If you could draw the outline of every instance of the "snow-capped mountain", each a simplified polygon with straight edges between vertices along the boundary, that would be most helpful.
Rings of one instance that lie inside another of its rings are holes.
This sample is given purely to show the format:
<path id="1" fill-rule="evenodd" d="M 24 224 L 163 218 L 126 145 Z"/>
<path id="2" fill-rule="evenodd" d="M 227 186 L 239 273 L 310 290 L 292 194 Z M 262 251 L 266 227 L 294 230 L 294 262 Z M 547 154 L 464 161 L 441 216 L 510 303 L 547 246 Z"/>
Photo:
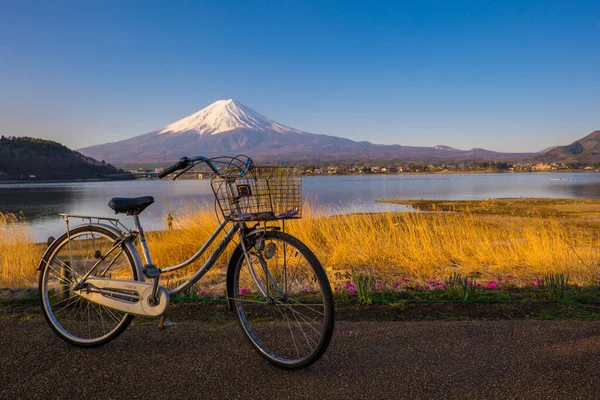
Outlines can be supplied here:
<path id="1" fill-rule="evenodd" d="M 148 163 L 164 164 L 177 160 L 183 156 L 213 156 L 246 154 L 255 159 L 273 161 L 355 161 L 402 159 L 416 161 L 470 159 L 521 158 L 529 154 L 503 154 L 480 149 L 466 151 L 454 149 L 447 146 L 425 147 L 374 144 L 364 141 L 358 142 L 338 137 L 303 132 L 276 122 L 234 100 L 220 100 L 189 116 L 152 132 L 121 141 L 88 147 L 79 150 L 82 154 L 118 165 Z"/>
<path id="2" fill-rule="evenodd" d="M 212 135 L 236 129 L 246 129 L 269 130 L 281 133 L 301 133 L 300 131 L 277 123 L 232 99 L 217 101 L 205 108 L 191 115 L 169 125 L 159 130 L 158 134 L 176 134 L 186 132 L 194 132 L 201 136 L 208 135 Z"/>

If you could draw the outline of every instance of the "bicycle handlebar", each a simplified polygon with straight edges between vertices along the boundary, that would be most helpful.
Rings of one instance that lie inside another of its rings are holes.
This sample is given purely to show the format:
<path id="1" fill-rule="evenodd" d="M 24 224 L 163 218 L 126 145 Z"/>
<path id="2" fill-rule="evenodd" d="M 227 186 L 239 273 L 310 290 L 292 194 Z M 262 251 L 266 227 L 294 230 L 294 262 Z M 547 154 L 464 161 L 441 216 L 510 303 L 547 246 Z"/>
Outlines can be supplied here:
<path id="1" fill-rule="evenodd" d="M 170 174 L 181 169 L 186 168 L 189 164 L 189 160 L 187 157 L 183 157 L 175 164 L 165 169 L 158 174 L 158 177 L 161 179 Z"/>
<path id="2" fill-rule="evenodd" d="M 200 156 L 191 158 L 183 157 L 175 164 L 167 168 L 158 174 L 158 177 L 161 179 L 170 174 L 177 171 L 187 169 L 185 168 L 190 168 L 195 165 L 196 162 L 203 162 L 207 164 L 213 172 L 223 178 L 229 177 L 230 178 L 234 178 L 243 177 L 252 166 L 253 164 L 252 160 L 248 157 L 247 157 L 239 174 L 227 174 L 219 170 L 219 168 L 213 163 L 212 159 Z M 177 175 L 175 178 L 179 177 Z"/>

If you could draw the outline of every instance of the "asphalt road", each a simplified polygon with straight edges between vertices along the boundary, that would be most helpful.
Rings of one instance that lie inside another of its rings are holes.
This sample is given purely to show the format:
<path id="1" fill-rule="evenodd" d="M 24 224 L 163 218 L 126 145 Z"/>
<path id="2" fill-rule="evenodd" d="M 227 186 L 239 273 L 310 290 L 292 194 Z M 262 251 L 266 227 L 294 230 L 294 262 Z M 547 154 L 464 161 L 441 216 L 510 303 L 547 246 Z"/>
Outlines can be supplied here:
<path id="1" fill-rule="evenodd" d="M 122 336 L 106 346 L 95 349 L 81 349 L 69 346 L 54 335 L 40 316 L 35 315 L 25 318 L 0 318 L 0 399 L 122 399 L 126 398 L 249 399 L 278 399 L 499 398 L 600 399 L 600 322 L 564 321 L 516 321 L 338 322 L 331 347 L 321 360 L 307 369 L 296 372 L 277 369 L 255 354 L 238 327 L 229 320 L 218 323 L 191 319 L 180 321 L 175 328 L 159 331 L 154 325 L 139 323 L 131 326 Z"/>

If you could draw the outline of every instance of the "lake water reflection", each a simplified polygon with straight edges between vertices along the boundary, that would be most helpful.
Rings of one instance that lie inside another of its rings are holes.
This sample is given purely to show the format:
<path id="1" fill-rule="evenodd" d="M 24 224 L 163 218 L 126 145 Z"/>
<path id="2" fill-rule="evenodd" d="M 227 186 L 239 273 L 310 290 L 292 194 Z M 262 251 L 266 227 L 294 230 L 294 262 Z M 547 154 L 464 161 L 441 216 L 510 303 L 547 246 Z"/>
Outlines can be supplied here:
<path id="1" fill-rule="evenodd" d="M 368 212 L 387 210 L 407 211 L 407 206 L 376 204 L 377 199 L 441 199 L 460 200 L 494 198 L 519 197 L 600 198 L 600 173 L 584 173 L 460 174 L 408 175 L 328 176 L 304 177 L 303 190 L 305 199 L 328 207 L 331 213 Z M 64 213 L 114 217 L 107 204 L 112 197 L 134 197 L 148 195 L 154 196 L 156 202 L 147 209 L 141 217 L 146 229 L 164 229 L 166 225 L 165 215 L 170 213 L 176 218 L 186 204 L 197 202 L 212 207 L 213 196 L 209 180 L 186 180 L 176 181 L 151 180 L 145 181 L 65 183 L 14 184 L 0 185 L 0 212 L 22 213 L 29 220 L 37 240 L 44 240 L 51 235 L 57 236 L 64 231 L 64 225 L 58 213 Z M 129 218 L 124 216 L 123 220 L 129 226 Z"/>

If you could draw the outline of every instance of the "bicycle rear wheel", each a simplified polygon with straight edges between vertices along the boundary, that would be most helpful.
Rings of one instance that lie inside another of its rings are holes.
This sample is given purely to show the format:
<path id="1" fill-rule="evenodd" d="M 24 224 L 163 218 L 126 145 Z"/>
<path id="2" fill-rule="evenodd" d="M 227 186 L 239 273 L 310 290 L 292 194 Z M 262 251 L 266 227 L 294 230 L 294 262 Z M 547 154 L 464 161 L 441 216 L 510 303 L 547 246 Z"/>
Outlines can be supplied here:
<path id="1" fill-rule="evenodd" d="M 106 343 L 116 338 L 127 328 L 133 317 L 128 314 L 93 303 L 76 294 L 72 289 L 89 270 L 96 266 L 91 276 L 117 279 L 138 280 L 137 272 L 133 256 L 125 245 L 115 246 L 115 241 L 119 236 L 109 229 L 96 225 L 86 225 L 72 229 L 54 241 L 41 264 L 39 287 L 42 310 L 45 318 L 52 330 L 62 339 L 71 344 L 82 347 L 95 347 Z"/>
<path id="2" fill-rule="evenodd" d="M 309 248 L 296 238 L 288 234 L 271 231 L 263 234 L 249 253 L 254 272 L 250 268 L 242 252 L 237 252 L 238 259 L 234 261 L 235 268 L 231 290 L 235 310 L 242 329 L 257 352 L 263 357 L 277 366 L 290 369 L 297 369 L 307 367 L 319 359 L 327 348 L 333 335 L 335 314 L 333 296 L 326 274 L 318 260 Z M 262 293 L 261 286 L 266 293 L 266 298 Z"/>

